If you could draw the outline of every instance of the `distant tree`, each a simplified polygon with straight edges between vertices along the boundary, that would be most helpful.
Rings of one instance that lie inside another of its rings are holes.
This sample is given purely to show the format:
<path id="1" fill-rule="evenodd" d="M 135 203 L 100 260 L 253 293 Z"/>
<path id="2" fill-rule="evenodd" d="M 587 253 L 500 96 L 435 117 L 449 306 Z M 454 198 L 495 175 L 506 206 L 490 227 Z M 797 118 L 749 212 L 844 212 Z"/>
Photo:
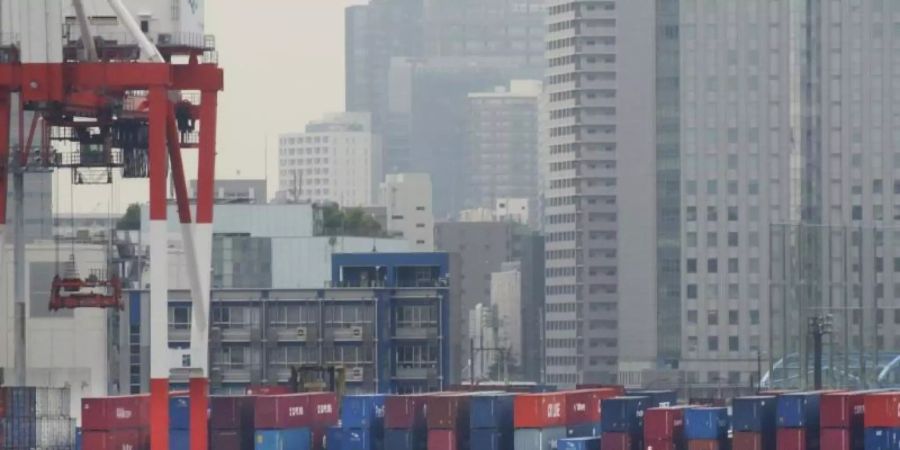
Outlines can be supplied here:
<path id="1" fill-rule="evenodd" d="M 139 204 L 134 203 L 129 205 L 124 215 L 118 220 L 116 229 L 120 230 L 140 230 L 141 221 L 140 214 L 141 210 Z"/>
<path id="2" fill-rule="evenodd" d="M 385 233 L 380 224 L 372 215 L 359 208 L 350 208 L 342 210 L 337 204 L 332 203 L 324 206 L 322 210 L 324 234 L 332 236 L 384 237 Z"/>

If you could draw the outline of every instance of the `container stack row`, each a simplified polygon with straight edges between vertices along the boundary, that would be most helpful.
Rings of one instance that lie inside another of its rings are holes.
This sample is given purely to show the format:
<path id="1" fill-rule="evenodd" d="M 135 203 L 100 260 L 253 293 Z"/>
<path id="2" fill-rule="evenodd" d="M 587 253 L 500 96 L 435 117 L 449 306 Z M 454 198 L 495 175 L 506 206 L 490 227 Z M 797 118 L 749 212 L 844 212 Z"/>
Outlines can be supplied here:
<path id="1" fill-rule="evenodd" d="M 687 442 L 688 450 L 728 450 L 730 446 L 729 434 L 730 428 L 730 418 L 726 407 L 695 407 L 684 410 L 684 436 Z"/>
<path id="2" fill-rule="evenodd" d="M 33 449 L 46 450 L 72 450 L 76 444 L 76 436 L 75 423 L 70 414 L 70 393 L 68 389 L 57 388 L 8 387 L 0 389 L 0 450 L 29 450 Z"/>
<path id="3" fill-rule="evenodd" d="M 393 450 L 427 450 L 427 423 L 426 419 L 427 395 L 405 395 L 403 396 L 390 396 L 385 399 L 385 448 Z M 333 447 L 329 444 L 328 450 L 332 450 L 340 447 Z"/>
<path id="4" fill-rule="evenodd" d="M 331 448 L 333 443 L 337 443 L 343 450 L 384 450 L 384 426 L 385 396 L 377 393 L 372 395 L 357 395 L 344 397 L 341 403 L 340 426 L 336 431 L 333 427 L 329 435 L 330 439 L 326 438 L 326 447 Z"/>
<path id="5" fill-rule="evenodd" d="M 254 397 L 253 404 L 254 448 L 258 450 L 321 450 L 325 449 L 326 431 L 338 423 L 339 411 L 336 394 L 330 393 L 308 393 L 306 394 L 289 394 Z"/>
<path id="6" fill-rule="evenodd" d="M 783 394 L 778 397 L 776 410 L 777 418 L 777 450 L 818 450 L 820 446 L 820 399 L 824 392 L 814 391 Z"/>
<path id="7" fill-rule="evenodd" d="M 548 450 L 554 448 L 558 440 L 567 438 L 567 412 L 566 397 L 564 393 L 536 393 L 517 395 L 514 401 L 514 448 L 524 450 Z"/>
<path id="8" fill-rule="evenodd" d="M 426 402 L 427 444 L 427 450 L 470 450 L 470 407 L 471 393 L 447 393 L 429 396 Z"/>
<path id="9" fill-rule="evenodd" d="M 149 448 L 149 415 L 150 399 L 149 395 L 125 396 L 82 399 L 82 448 L 86 450 L 115 450 L 127 448 L 137 450 L 144 450 Z"/>
<path id="10" fill-rule="evenodd" d="M 880 392 L 867 394 L 863 400 L 864 416 L 863 422 L 865 430 L 864 434 L 865 450 L 879 450 L 900 449 L 900 392 Z"/>
<path id="11" fill-rule="evenodd" d="M 507 393 L 482 393 L 473 395 L 470 401 L 470 437 L 471 447 L 486 450 L 501 450 L 513 448 L 514 436 L 514 429 L 513 412 L 515 396 Z"/>

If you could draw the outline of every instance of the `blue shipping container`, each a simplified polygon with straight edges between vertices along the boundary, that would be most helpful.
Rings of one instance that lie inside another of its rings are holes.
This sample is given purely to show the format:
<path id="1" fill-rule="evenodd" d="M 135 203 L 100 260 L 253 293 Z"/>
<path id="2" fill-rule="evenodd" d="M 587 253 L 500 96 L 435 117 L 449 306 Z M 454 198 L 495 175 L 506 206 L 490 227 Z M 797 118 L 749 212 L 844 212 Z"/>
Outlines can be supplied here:
<path id="1" fill-rule="evenodd" d="M 76 428 L 76 432 L 75 437 L 76 437 L 75 446 L 76 450 L 82 450 L 83 447 L 82 442 L 82 431 L 80 427 Z"/>
<path id="2" fill-rule="evenodd" d="M 754 396 L 733 399 L 732 408 L 732 420 L 734 431 L 739 432 L 747 432 L 770 433 L 774 432 L 776 425 L 776 413 L 777 397 L 771 396 Z"/>
<path id="3" fill-rule="evenodd" d="M 634 433 L 641 433 L 643 426 L 643 419 L 644 411 L 649 407 L 650 399 L 647 397 L 617 397 L 602 400 L 602 409 L 601 426 L 603 431 L 613 432 Z"/>
<path id="4" fill-rule="evenodd" d="M 5 387 L 7 407 L 6 416 L 16 418 L 34 418 L 36 414 L 37 397 L 36 395 L 37 389 L 33 387 Z"/>
<path id="5" fill-rule="evenodd" d="M 631 390 L 626 392 L 626 396 L 631 396 L 648 397 L 650 405 L 648 408 L 652 407 L 667 406 L 673 406 L 677 404 L 677 392 L 672 390 L 642 390 Z"/>
<path id="6" fill-rule="evenodd" d="M 804 393 L 797 393 L 785 394 L 779 397 L 777 403 L 777 423 L 778 427 L 791 428 L 805 428 L 817 430 L 819 428 L 820 398 L 821 392 L 806 392 Z"/>
<path id="7" fill-rule="evenodd" d="M 309 428 L 295 428 L 297 429 L 275 430 L 259 430 L 255 431 L 254 450 L 310 450 L 312 438 Z"/>
<path id="8" fill-rule="evenodd" d="M 339 427 L 331 427 L 326 430 L 325 445 L 325 450 L 341 450 L 342 448 L 343 430 Z"/>
<path id="9" fill-rule="evenodd" d="M 865 430 L 865 450 L 897 450 L 900 446 L 900 429 L 871 428 Z"/>
<path id="10" fill-rule="evenodd" d="M 600 436 L 602 432 L 602 427 L 600 423 L 594 423 L 590 424 L 586 424 L 574 426 L 567 427 L 567 436 L 571 438 L 575 438 L 596 437 Z"/>
<path id="11" fill-rule="evenodd" d="M 341 450 L 384 450 L 383 434 L 379 433 L 377 434 L 369 430 L 343 428 L 343 432 L 341 438 Z"/>
<path id="12" fill-rule="evenodd" d="M 188 430 L 180 429 L 170 429 L 169 434 L 169 450 L 190 450 L 190 433 Z"/>
<path id="13" fill-rule="evenodd" d="M 409 430 L 399 429 L 389 429 L 385 431 L 385 449 L 390 450 L 411 450 L 425 448 L 427 445 L 421 445 L 417 447 L 413 439 L 413 432 Z M 328 450 L 333 450 L 329 448 Z"/>
<path id="14" fill-rule="evenodd" d="M 514 446 L 514 437 L 512 428 L 503 431 L 494 429 L 488 429 L 481 428 L 471 430 L 470 439 L 470 444 L 472 449 L 499 450 L 513 450 Z"/>
<path id="15" fill-rule="evenodd" d="M 190 423 L 190 414 L 189 397 L 171 397 L 169 401 L 170 430 L 188 430 Z"/>
<path id="16" fill-rule="evenodd" d="M 514 400 L 515 396 L 506 394 L 476 395 L 471 397 L 470 404 L 470 425 L 472 429 L 494 429 L 509 430 L 513 429 L 513 414 Z"/>
<path id="17" fill-rule="evenodd" d="M 581 437 L 579 438 L 568 438 L 559 440 L 557 444 L 557 450 L 600 450 L 601 446 L 601 437 Z"/>
<path id="18" fill-rule="evenodd" d="M 4 436 L 4 444 L 5 448 L 29 448 L 37 446 L 37 420 L 32 417 L 8 417 L 2 420 L 2 431 L 0 435 Z"/>
<path id="19" fill-rule="evenodd" d="M 385 395 L 359 395 L 345 396 L 342 401 L 341 412 L 341 424 L 344 429 L 365 429 L 375 427 L 383 427 Z"/>
<path id="20" fill-rule="evenodd" d="M 723 407 L 697 407 L 684 410 L 684 435 L 687 440 L 717 440 L 727 438 L 730 425 L 727 408 Z"/>

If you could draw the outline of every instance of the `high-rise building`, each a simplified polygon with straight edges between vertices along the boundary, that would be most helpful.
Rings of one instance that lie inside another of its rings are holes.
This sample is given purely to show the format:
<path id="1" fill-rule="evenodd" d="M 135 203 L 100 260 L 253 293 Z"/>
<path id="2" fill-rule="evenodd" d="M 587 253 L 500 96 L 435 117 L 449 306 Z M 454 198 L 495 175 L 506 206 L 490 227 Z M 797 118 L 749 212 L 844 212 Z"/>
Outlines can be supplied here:
<path id="1" fill-rule="evenodd" d="M 281 191 L 286 192 L 286 197 L 295 201 L 334 202 L 344 207 L 356 207 L 370 205 L 377 199 L 377 190 L 382 180 L 382 154 L 380 138 L 373 133 L 369 113 L 340 113 L 325 116 L 322 120 L 309 123 L 304 133 L 290 133 L 281 135 L 279 142 L 279 186 Z"/>
<path id="2" fill-rule="evenodd" d="M 406 174 L 388 174 L 381 188 L 381 204 L 386 208 L 387 228 L 388 232 L 398 234 L 409 242 L 413 251 L 429 252 L 434 249 L 434 218 L 432 206 L 432 187 L 430 177 L 426 174 L 408 173 Z"/>
<path id="3" fill-rule="evenodd" d="M 581 1 L 548 1 L 544 118 L 544 160 L 547 165 L 543 202 L 546 249 L 545 370 L 548 383 L 617 382 L 620 373 L 655 367 L 657 352 L 657 323 L 646 318 L 656 316 L 655 285 L 647 276 L 656 271 L 656 194 L 654 189 L 656 149 L 655 131 L 654 18 L 655 2 L 648 0 L 626 1 L 595 0 Z"/>
<path id="4" fill-rule="evenodd" d="M 537 81 L 513 80 L 509 88 L 499 87 L 492 92 L 469 93 L 468 98 L 467 122 L 466 161 L 462 187 L 467 191 L 462 205 L 467 208 L 494 208 L 503 198 L 526 198 L 533 204 L 537 204 L 538 118 L 538 99 L 541 92 L 541 83 Z"/>

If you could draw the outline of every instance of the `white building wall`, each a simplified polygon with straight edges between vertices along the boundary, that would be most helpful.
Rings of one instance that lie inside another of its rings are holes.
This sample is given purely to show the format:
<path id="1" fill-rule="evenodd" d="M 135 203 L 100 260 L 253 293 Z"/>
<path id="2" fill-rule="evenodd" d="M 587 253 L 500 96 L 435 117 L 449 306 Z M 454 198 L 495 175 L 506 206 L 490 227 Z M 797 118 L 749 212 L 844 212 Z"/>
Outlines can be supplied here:
<path id="1" fill-rule="evenodd" d="M 403 238 L 410 242 L 412 251 L 430 252 L 434 250 L 434 219 L 432 205 L 432 187 L 429 174 L 388 174 L 381 188 L 381 204 L 387 208 L 388 231 L 401 234 Z"/>
<path id="2" fill-rule="evenodd" d="M 522 275 L 520 269 L 491 273 L 491 303 L 496 310 L 499 323 L 499 346 L 510 349 L 510 355 L 517 363 L 521 364 L 522 358 L 522 284 L 521 279 Z"/>
<path id="3" fill-rule="evenodd" d="M 43 241 L 26 246 L 25 289 L 26 295 L 28 384 L 36 386 L 49 387 L 70 387 L 72 391 L 71 410 L 72 417 L 80 418 L 80 404 L 82 396 L 107 396 L 109 378 L 107 330 L 107 309 L 81 309 L 51 313 L 47 311 L 50 289 L 56 261 L 57 248 L 54 243 Z M 12 246 L 8 244 L 4 267 L 0 268 L 0 365 L 10 374 L 14 368 L 14 316 Z M 77 267 L 83 278 L 93 269 L 106 268 L 106 248 L 101 245 L 78 244 L 74 248 Z M 63 244 L 60 248 L 60 259 L 67 260 L 72 251 L 71 245 Z M 43 280 L 43 274 L 48 274 L 49 278 Z"/>
<path id="4" fill-rule="evenodd" d="M 249 234 L 255 237 L 313 236 L 315 229 L 315 209 L 311 204 L 220 204 L 214 206 L 213 234 Z M 178 233 L 180 242 L 180 225 L 176 205 L 169 205 L 168 212 L 168 229 L 170 234 Z M 141 229 L 144 230 L 142 238 L 144 242 L 148 242 L 149 216 L 148 206 L 144 204 L 141 209 Z"/>

